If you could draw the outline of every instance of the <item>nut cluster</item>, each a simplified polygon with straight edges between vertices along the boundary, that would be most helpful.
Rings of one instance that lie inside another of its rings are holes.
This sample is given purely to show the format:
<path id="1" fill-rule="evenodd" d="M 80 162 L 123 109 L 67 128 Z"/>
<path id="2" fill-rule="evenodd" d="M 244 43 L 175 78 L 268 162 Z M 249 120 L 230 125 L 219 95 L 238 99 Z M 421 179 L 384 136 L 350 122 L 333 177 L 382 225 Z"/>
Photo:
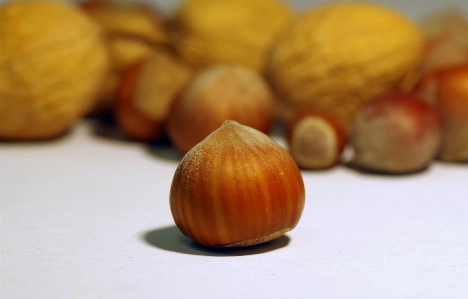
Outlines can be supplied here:
<path id="1" fill-rule="evenodd" d="M 92 0 L 87 0 L 80 5 L 84 12 L 99 26 L 103 33 L 111 64 L 111 68 L 106 81 L 101 87 L 98 102 L 92 113 L 96 115 L 100 115 L 110 113 L 113 109 L 118 91 L 120 87 L 123 74 L 128 68 L 142 60 L 147 59 L 159 48 L 168 46 L 169 42 L 169 38 L 165 18 L 156 10 L 142 4 L 118 4 L 110 1 Z"/>
<path id="2" fill-rule="evenodd" d="M 434 160 L 455 163 L 468 161 L 468 22 L 464 16 L 442 13 L 417 24 L 396 11 L 382 5 L 366 3 L 336 3 L 312 7 L 299 17 L 289 6 L 274 0 L 236 1 L 184 0 L 171 18 L 141 3 L 123 5 L 99 0 L 92 0 L 76 5 L 43 1 L 10 3 L 0 6 L 0 140 L 42 140 L 62 136 L 83 116 L 112 116 L 118 130 L 131 140 L 150 142 L 168 139 L 179 152 L 185 154 L 174 175 L 170 196 L 171 213 L 180 230 L 199 244 L 209 247 L 249 246 L 277 238 L 297 225 L 305 203 L 304 185 L 300 170 L 328 170 L 339 165 L 350 166 L 368 173 L 404 174 L 424 171 Z M 268 137 L 276 121 L 285 131 L 274 137 L 286 139 L 286 150 Z"/>

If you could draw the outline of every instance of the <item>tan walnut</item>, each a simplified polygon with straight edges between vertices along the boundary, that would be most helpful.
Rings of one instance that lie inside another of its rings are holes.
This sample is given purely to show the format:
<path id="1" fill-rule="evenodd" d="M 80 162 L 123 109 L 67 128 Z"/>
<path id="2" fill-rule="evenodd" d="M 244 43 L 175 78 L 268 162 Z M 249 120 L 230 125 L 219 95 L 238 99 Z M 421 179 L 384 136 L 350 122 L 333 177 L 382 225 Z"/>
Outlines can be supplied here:
<path id="1" fill-rule="evenodd" d="M 250 1 L 228 0 L 219 1 L 205 0 L 186 0 L 178 9 L 172 21 L 171 38 L 178 54 L 193 66 L 198 68 L 225 63 L 237 63 L 259 71 L 263 69 L 267 50 L 274 37 L 282 27 L 291 22 L 295 14 L 288 5 L 275 0 L 260 0 Z"/>
<path id="2" fill-rule="evenodd" d="M 277 106 L 278 116 L 286 121 L 296 112 L 309 107 L 329 114 L 340 120 L 348 131 L 353 118 L 361 105 L 392 89 L 411 89 L 417 80 L 417 69 L 422 59 L 424 48 L 424 36 L 415 24 L 397 12 L 380 5 L 365 3 L 335 3 L 314 8 L 306 12 L 284 31 L 272 45 L 271 54 L 267 63 L 266 75 L 278 97 Z"/>
<path id="3" fill-rule="evenodd" d="M 98 90 L 108 71 L 108 55 L 98 27 L 80 10 L 70 5 L 57 2 L 14 2 L 0 7 L 0 139 L 9 140 L 37 140 L 57 137 L 65 132 L 94 105 Z"/>

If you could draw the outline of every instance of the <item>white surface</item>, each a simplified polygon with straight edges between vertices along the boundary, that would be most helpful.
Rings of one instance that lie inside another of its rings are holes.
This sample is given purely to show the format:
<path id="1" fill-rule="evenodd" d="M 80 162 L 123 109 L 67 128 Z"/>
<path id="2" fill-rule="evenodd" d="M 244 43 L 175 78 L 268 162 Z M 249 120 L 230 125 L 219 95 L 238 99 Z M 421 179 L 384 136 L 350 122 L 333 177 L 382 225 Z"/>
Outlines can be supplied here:
<path id="1" fill-rule="evenodd" d="M 202 249 L 183 236 L 174 225 L 168 202 L 170 184 L 180 156 L 170 148 L 163 146 L 150 146 L 106 137 L 85 121 L 70 134 L 58 141 L 39 143 L 4 143 L 0 145 L 1 189 L 1 298 L 234 298 L 468 298 L 468 165 L 435 163 L 425 172 L 408 176 L 384 176 L 359 173 L 343 166 L 324 172 L 303 172 L 307 195 L 306 206 L 299 225 L 284 237 L 267 244 L 244 250 L 212 251 Z"/>
<path id="2" fill-rule="evenodd" d="M 382 176 L 359 173 L 342 166 L 326 172 L 303 172 L 307 195 L 305 210 L 298 226 L 284 237 L 267 244 L 244 250 L 210 251 L 200 248 L 182 235 L 174 225 L 169 208 L 168 196 L 172 177 L 180 157 L 171 148 L 120 141 L 97 134 L 89 123 L 82 123 L 72 133 L 57 141 L 40 143 L 0 143 L 1 257 L 0 297 L 4 299 L 41 298 L 114 298 L 296 298 L 453 298 L 468 299 L 468 165 L 435 163 L 425 172 L 409 176 Z M 381 1 L 417 19 L 442 7 L 455 7 L 468 12 L 467 1 L 418 1 L 402 0 L 398 1 Z M 301 10 L 323 1 L 292 1 Z M 178 1 L 158 1 L 166 12 L 171 12 Z"/>

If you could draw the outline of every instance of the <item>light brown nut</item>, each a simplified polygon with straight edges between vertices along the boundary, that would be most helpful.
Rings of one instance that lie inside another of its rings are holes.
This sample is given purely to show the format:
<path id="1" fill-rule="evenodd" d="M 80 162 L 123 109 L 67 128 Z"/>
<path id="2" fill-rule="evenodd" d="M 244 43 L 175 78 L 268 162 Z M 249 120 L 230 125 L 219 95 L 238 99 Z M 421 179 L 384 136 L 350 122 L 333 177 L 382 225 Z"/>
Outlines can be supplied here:
<path id="1" fill-rule="evenodd" d="M 0 7 L 0 138 L 10 140 L 34 140 L 54 138 L 66 132 L 73 124 L 90 110 L 94 104 L 99 89 L 108 71 L 108 54 L 98 26 L 82 11 L 72 6 L 57 2 L 13 2 Z"/>
<path id="2" fill-rule="evenodd" d="M 424 49 L 424 36 L 415 24 L 399 13 L 384 6 L 367 3 L 337 3 L 314 8 L 308 11 L 291 26 L 284 30 L 274 44 L 267 65 L 266 75 L 277 95 L 277 112 L 279 117 L 286 120 L 291 118 L 297 111 L 307 108 L 311 108 L 328 113 L 342 122 L 346 130 L 349 131 L 355 115 L 362 105 L 395 88 L 410 89 L 417 82 L 418 67 L 421 61 Z"/>
<path id="3" fill-rule="evenodd" d="M 270 44 L 277 33 L 294 18 L 294 14 L 290 7 L 276 0 L 260 0 L 250 1 L 228 0 L 219 1 L 205 0 L 186 0 L 178 9 L 172 22 L 171 38 L 179 55 L 193 66 L 199 68 L 225 63 L 235 63 L 243 65 L 258 71 L 262 71 L 265 63 L 265 58 Z"/>

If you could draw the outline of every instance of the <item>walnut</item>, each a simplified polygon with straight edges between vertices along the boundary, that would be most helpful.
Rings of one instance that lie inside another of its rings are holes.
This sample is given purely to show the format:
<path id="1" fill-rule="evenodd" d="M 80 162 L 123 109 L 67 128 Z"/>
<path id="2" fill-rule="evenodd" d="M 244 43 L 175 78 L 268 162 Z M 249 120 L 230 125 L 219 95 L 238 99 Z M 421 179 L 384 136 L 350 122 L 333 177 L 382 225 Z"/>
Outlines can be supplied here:
<path id="1" fill-rule="evenodd" d="M 383 6 L 361 3 L 337 3 L 314 8 L 306 12 L 281 34 L 273 44 L 266 71 L 266 75 L 277 95 L 277 111 L 280 118 L 287 120 L 296 112 L 308 108 L 312 108 L 332 115 L 342 122 L 348 133 L 355 114 L 363 104 L 392 89 L 411 89 L 417 81 L 417 70 L 422 58 L 424 47 L 424 37 L 417 26 L 400 14 Z"/>
<path id="2" fill-rule="evenodd" d="M 0 139 L 9 140 L 37 140 L 57 137 L 71 128 L 73 124 L 93 107 L 99 87 L 108 71 L 108 55 L 98 27 L 80 10 L 70 5 L 57 2 L 14 2 L 0 7 Z"/>
<path id="3" fill-rule="evenodd" d="M 172 21 L 171 37 L 175 48 L 179 55 L 194 67 L 201 68 L 217 64 L 228 63 L 237 63 L 259 71 L 263 69 L 267 50 L 275 35 L 287 24 L 292 21 L 295 15 L 288 5 L 272 0 L 260 0 L 250 1 L 228 0 L 219 1 L 205 0 L 188 0 L 181 5 Z"/>

